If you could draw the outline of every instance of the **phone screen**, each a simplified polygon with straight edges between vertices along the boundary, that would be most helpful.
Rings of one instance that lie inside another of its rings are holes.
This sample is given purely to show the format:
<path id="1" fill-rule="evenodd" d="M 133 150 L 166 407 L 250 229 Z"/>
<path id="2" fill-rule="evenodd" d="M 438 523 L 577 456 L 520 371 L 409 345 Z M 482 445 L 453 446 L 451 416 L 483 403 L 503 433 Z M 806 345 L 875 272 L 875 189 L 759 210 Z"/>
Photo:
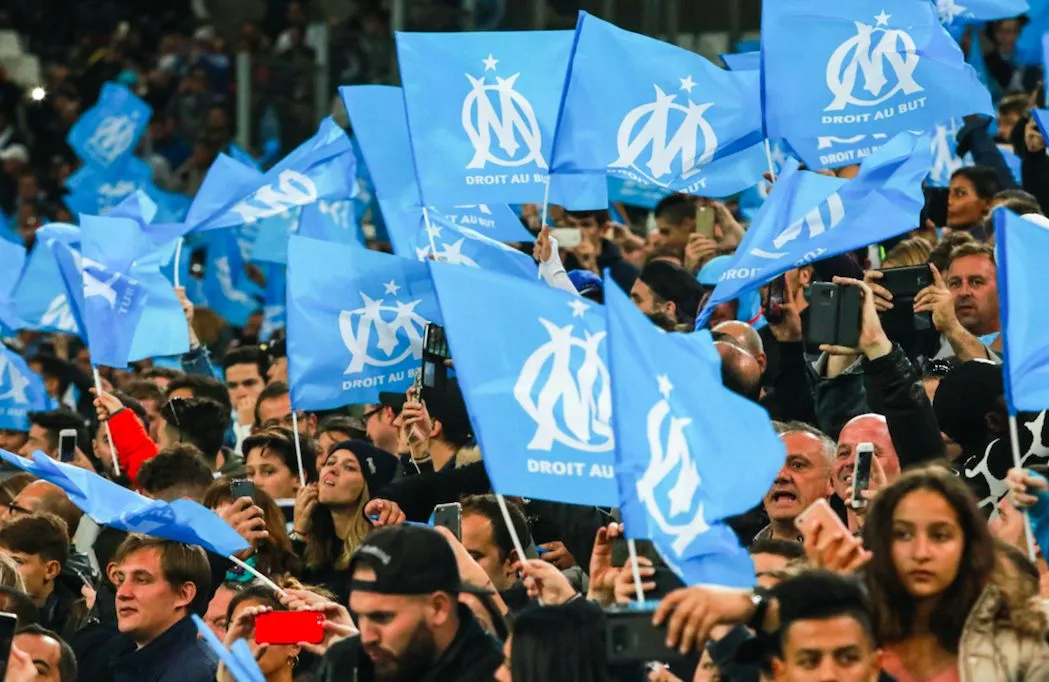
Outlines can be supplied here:
<path id="1" fill-rule="evenodd" d="M 60 461 L 65 462 L 71 462 L 75 459 L 77 444 L 77 432 L 73 429 L 64 429 L 60 431 L 59 440 L 59 445 Z"/>
<path id="2" fill-rule="evenodd" d="M 775 324 L 781 321 L 783 316 L 782 307 L 785 297 L 785 292 L 786 286 L 785 275 L 781 275 L 770 282 L 768 292 L 768 299 L 765 314 L 766 319 L 771 323 Z"/>
<path id="3" fill-rule="evenodd" d="M 870 485 L 872 461 L 874 450 L 872 443 L 858 443 L 856 451 L 856 460 L 853 475 L 853 491 L 850 505 L 854 508 L 865 506 L 866 502 L 860 494 L 860 492 L 868 489 Z"/>
<path id="4" fill-rule="evenodd" d="M 715 214 L 714 209 L 708 206 L 697 206 L 695 217 L 695 232 L 709 238 L 713 238 L 714 234 L 715 220 Z"/>

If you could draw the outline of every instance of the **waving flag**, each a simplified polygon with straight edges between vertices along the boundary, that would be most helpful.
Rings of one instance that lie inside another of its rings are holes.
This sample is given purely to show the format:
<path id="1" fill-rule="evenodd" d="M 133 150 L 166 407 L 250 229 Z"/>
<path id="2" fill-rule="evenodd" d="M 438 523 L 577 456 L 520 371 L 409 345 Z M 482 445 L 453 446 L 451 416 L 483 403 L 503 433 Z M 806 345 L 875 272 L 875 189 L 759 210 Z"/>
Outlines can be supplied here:
<path id="1" fill-rule="evenodd" d="M 48 395 L 42 378 L 32 371 L 21 356 L 4 346 L 0 345 L 0 429 L 24 432 L 29 432 L 28 413 L 34 411 L 45 411 L 52 409 L 53 401 Z"/>
<path id="2" fill-rule="evenodd" d="M 1042 216 L 1019 216 L 1000 207 L 994 214 L 998 244 L 998 281 L 1001 312 L 1006 395 L 1011 414 L 1017 411 L 1039 412 L 1049 408 L 1049 346 L 1045 343 L 1049 333 L 1042 299 L 1033 293 L 1039 291 L 1044 277 L 1044 255 L 1049 247 L 1049 222 Z"/>
<path id="3" fill-rule="evenodd" d="M 339 87 L 339 93 L 346 109 L 359 147 L 372 179 L 377 199 L 407 206 L 420 206 L 421 202 L 416 175 L 402 89 L 394 86 L 366 85 Z"/>
<path id="4" fill-rule="evenodd" d="M 349 404 L 376 402 L 380 391 L 405 391 L 421 366 L 422 344 L 427 322 L 440 323 L 440 313 L 426 267 L 423 263 L 356 247 L 293 236 L 288 243 L 287 347 L 292 404 L 298 409 L 327 409 Z"/>
<path id="5" fill-rule="evenodd" d="M 287 239 L 293 234 L 336 243 L 365 245 L 355 214 L 353 199 L 335 201 L 321 201 L 262 220 L 258 224 L 258 233 L 255 238 L 251 253 L 251 261 L 287 264 Z"/>
<path id="6" fill-rule="evenodd" d="M 790 161 L 770 192 L 766 201 L 754 219 L 736 252 L 732 264 L 723 274 L 699 317 L 699 323 L 704 323 L 715 306 L 759 287 L 788 270 L 884 240 L 915 228 L 924 202 L 922 183 L 931 165 L 930 137 L 903 132 L 864 161 L 855 179 L 847 180 L 799 170 L 797 162 Z"/>
<path id="7" fill-rule="evenodd" d="M 30 330 L 67 333 L 77 335 L 81 334 L 79 325 L 70 305 L 57 262 L 45 240 L 38 236 L 35 245 L 30 254 L 26 265 L 12 295 L 12 299 L 18 315 L 25 323 L 25 328 Z"/>
<path id="8" fill-rule="evenodd" d="M 258 297 L 263 293 L 256 284 L 247 279 L 245 261 L 239 244 L 237 230 L 223 230 L 211 233 L 201 239 L 199 243 L 206 245 L 206 260 L 202 291 L 208 307 L 225 319 L 234 327 L 243 327 L 250 316 L 262 307 Z"/>
<path id="9" fill-rule="evenodd" d="M 411 142 L 422 199 L 429 205 L 444 206 L 479 201 L 487 203 L 524 203 L 541 201 L 549 175 L 554 135 L 574 35 L 568 31 L 486 32 L 454 33 L 396 33 L 396 41 Z M 603 166 L 592 177 L 550 178 L 550 202 L 577 209 L 602 209 L 608 206 Z"/>
<path id="10" fill-rule="evenodd" d="M 726 196 L 756 184 L 767 167 L 762 138 L 758 72 L 726 72 L 694 53 L 658 40 L 629 32 L 581 11 L 553 154 L 553 173 L 608 173 L 670 190 L 706 196 Z"/>
<path id="11" fill-rule="evenodd" d="M 605 322 L 601 307 L 576 296 L 504 274 L 431 262 L 430 266 L 459 382 L 494 490 L 505 495 L 516 495 L 574 504 L 616 506 L 617 500 L 613 463 L 615 445 L 611 427 L 612 399 L 606 357 Z"/>
<path id="12" fill-rule="evenodd" d="M 654 326 L 613 282 L 605 280 L 609 357 L 615 411 L 613 421 L 616 440 L 616 472 L 625 531 L 630 538 L 651 539 L 666 562 L 686 584 L 710 583 L 740 587 L 753 587 L 754 573 L 751 561 L 724 519 L 743 513 L 760 503 L 785 461 L 784 447 L 763 408 L 721 386 L 721 361 L 708 333 L 666 334 Z"/>
<path id="13" fill-rule="evenodd" d="M 966 24 L 1018 17 L 1027 13 L 1030 8 L 1026 0 L 933 0 L 939 20 L 946 25 L 955 24 Z"/>
<path id="14" fill-rule="evenodd" d="M 79 157 L 89 164 L 104 168 L 111 166 L 133 152 L 152 115 L 152 108 L 123 85 L 111 82 L 103 84 L 97 104 L 83 114 L 72 126 L 66 140 Z"/>
<path id="15" fill-rule="evenodd" d="M 429 212 L 430 224 L 419 232 L 416 251 L 417 258 L 422 261 L 429 260 L 434 253 L 434 259 L 440 262 L 490 270 L 524 278 L 534 282 L 538 277 L 538 267 L 531 256 L 490 238 L 479 231 L 457 225 L 435 212 Z"/>
<path id="16" fill-rule="evenodd" d="M 0 263 L 4 264 L 0 269 L 0 333 L 9 333 L 26 326 L 26 322 L 18 314 L 14 300 L 15 291 L 27 259 L 26 249 L 20 244 L 0 239 Z"/>
<path id="17" fill-rule="evenodd" d="M 608 179 L 609 202 L 614 203 L 621 202 L 625 204 L 650 209 L 654 209 L 660 200 L 673 192 L 657 186 L 648 185 L 637 181 L 610 175 Z"/>
<path id="18" fill-rule="evenodd" d="M 727 69 L 733 71 L 756 71 L 760 69 L 760 51 L 751 51 L 740 53 L 725 53 L 719 55 L 725 64 Z"/>
<path id="19" fill-rule="evenodd" d="M 877 145 L 876 135 L 889 136 L 908 130 L 932 130 L 937 123 L 971 114 L 995 115 L 989 94 L 970 65 L 966 64 L 959 46 L 939 22 L 932 3 L 912 0 L 887 0 L 879 4 L 825 2 L 821 0 L 793 0 L 765 3 L 762 16 L 763 95 L 767 137 L 783 139 L 809 167 L 822 168 L 857 163 Z"/>
<path id="20" fill-rule="evenodd" d="M 70 193 L 64 199 L 71 212 L 79 214 L 101 215 L 131 195 L 137 190 L 154 191 L 151 179 L 152 169 L 146 162 L 136 157 L 128 157 L 105 168 L 89 165 L 82 166 L 66 180 L 65 184 Z"/>

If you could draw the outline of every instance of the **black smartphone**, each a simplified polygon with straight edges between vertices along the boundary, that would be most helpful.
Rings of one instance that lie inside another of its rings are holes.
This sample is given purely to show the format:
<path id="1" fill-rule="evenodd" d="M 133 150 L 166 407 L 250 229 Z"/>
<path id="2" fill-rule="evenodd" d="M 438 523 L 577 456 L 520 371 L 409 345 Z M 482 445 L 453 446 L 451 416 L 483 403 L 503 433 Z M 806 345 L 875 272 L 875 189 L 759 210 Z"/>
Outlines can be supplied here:
<path id="1" fill-rule="evenodd" d="M 59 434 L 59 447 L 60 461 L 70 463 L 75 459 L 77 446 L 77 433 L 75 429 L 62 429 Z"/>
<path id="2" fill-rule="evenodd" d="M 434 520 L 433 525 L 436 527 L 445 527 L 452 531 L 456 538 L 461 540 L 461 505 L 457 503 L 438 504 L 434 510 Z"/>
<path id="3" fill-rule="evenodd" d="M 860 493 L 870 488 L 872 461 L 874 454 L 874 445 L 869 442 L 862 442 L 856 445 L 856 460 L 854 464 L 853 479 L 853 489 L 850 501 L 850 506 L 855 509 L 866 507 L 867 502 Z"/>
<path id="4" fill-rule="evenodd" d="M 194 249 L 190 252 L 189 265 L 189 275 L 194 278 L 200 280 L 205 279 L 206 269 L 207 247 L 199 247 Z"/>
<path id="5" fill-rule="evenodd" d="M 421 374 L 422 372 L 422 386 L 442 393 L 447 386 L 448 370 L 445 361 L 451 357 L 443 327 L 439 325 L 428 323 L 425 332 L 423 348 Z"/>
<path id="6" fill-rule="evenodd" d="M 673 591 L 686 586 L 671 569 L 666 567 L 657 567 L 653 579 L 656 585 L 655 589 L 647 592 L 645 596 L 649 599 L 660 600 Z"/>
<path id="7" fill-rule="evenodd" d="M 781 275 L 769 283 L 767 302 L 764 315 L 767 321 L 772 324 L 777 324 L 782 321 L 783 316 L 782 309 L 786 292 L 786 284 L 785 275 Z"/>
<path id="8" fill-rule="evenodd" d="M 232 479 L 230 482 L 230 489 L 232 497 L 235 500 L 245 497 L 250 497 L 253 501 L 255 498 L 255 487 L 252 481 L 247 479 Z"/>
<path id="9" fill-rule="evenodd" d="M 6 679 L 6 674 L 8 661 L 13 641 L 14 634 L 16 630 L 18 622 L 17 615 L 10 613 L 0 612 L 0 679 Z"/>
<path id="10" fill-rule="evenodd" d="M 919 218 L 920 224 L 916 227 L 923 228 L 928 220 L 932 223 L 935 227 L 944 227 L 947 223 L 947 215 L 949 188 L 941 187 L 933 187 L 925 186 L 923 190 L 925 202 Z"/>
<path id="11" fill-rule="evenodd" d="M 877 282 L 893 294 L 893 308 L 879 313 L 883 328 L 889 337 L 895 339 L 914 332 L 926 330 L 932 327 L 931 313 L 925 312 L 915 313 L 913 307 L 914 298 L 918 292 L 932 284 L 933 278 L 931 269 L 928 264 L 916 266 L 882 269 L 883 277 Z"/>
<path id="12" fill-rule="evenodd" d="M 814 284 L 809 288 L 811 293 L 809 323 L 806 333 L 806 343 L 811 347 L 817 347 L 822 344 L 836 345 L 855 348 L 859 340 L 861 320 L 861 292 L 860 287 L 819 282 Z"/>
<path id="13" fill-rule="evenodd" d="M 679 660 L 683 658 L 678 650 L 666 646 L 666 630 L 662 627 L 658 628 L 652 624 L 654 608 L 641 605 L 630 605 L 605 608 L 606 618 L 606 649 L 609 665 L 627 665 L 655 661 L 667 662 Z"/>

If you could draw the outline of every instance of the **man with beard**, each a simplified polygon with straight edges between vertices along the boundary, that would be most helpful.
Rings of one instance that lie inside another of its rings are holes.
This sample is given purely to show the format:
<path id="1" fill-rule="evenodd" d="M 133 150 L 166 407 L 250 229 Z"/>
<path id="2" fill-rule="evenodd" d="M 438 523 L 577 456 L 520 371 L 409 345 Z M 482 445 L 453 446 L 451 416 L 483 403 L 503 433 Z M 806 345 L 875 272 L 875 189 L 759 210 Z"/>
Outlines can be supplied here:
<path id="1" fill-rule="evenodd" d="M 356 619 L 360 634 L 336 643 L 326 654 L 318 680 L 351 679 L 348 670 L 354 667 L 359 681 L 394 682 L 490 682 L 503 660 L 500 645 L 483 630 L 468 607 L 459 603 L 460 592 L 485 592 L 461 582 L 454 551 L 440 534 L 426 527 L 405 525 L 383 528 L 372 533 L 353 555 L 348 569 L 352 576 L 349 606 Z"/>

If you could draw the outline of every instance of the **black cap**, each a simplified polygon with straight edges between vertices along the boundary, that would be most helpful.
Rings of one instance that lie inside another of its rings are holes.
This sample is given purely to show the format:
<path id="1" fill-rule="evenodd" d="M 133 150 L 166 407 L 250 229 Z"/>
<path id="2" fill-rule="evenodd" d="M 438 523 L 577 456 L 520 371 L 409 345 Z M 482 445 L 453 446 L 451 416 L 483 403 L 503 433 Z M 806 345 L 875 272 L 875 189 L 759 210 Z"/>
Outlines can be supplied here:
<path id="1" fill-rule="evenodd" d="M 675 302 L 678 321 L 691 320 L 696 317 L 704 289 L 686 269 L 668 261 L 655 260 L 648 263 L 639 275 L 639 279 L 643 282 L 657 295 L 664 300 Z"/>
<path id="2" fill-rule="evenodd" d="M 453 594 L 464 592 L 479 594 L 491 594 L 488 590 L 462 583 L 454 553 L 447 540 L 439 533 L 431 528 L 417 525 L 399 525 L 381 528 L 370 534 L 354 553 L 348 567 L 351 576 L 358 565 L 370 566 L 377 576 L 374 581 L 351 580 L 351 590 L 394 595 L 421 595 L 441 591 Z"/>
<path id="3" fill-rule="evenodd" d="M 397 457 L 363 440 L 353 439 L 332 444 L 326 455 L 339 450 L 348 450 L 356 456 L 369 491 L 370 495 L 375 496 L 377 492 L 391 482 L 396 474 L 398 463 Z"/>
<path id="4" fill-rule="evenodd" d="M 996 412 L 1003 406 L 999 400 L 1004 394 L 1004 379 L 1001 365 L 984 360 L 971 360 L 955 366 L 941 381 L 936 391 L 933 402 L 934 410 L 941 430 L 965 449 L 978 448 L 986 444 L 987 428 L 985 415 L 990 412 Z"/>

